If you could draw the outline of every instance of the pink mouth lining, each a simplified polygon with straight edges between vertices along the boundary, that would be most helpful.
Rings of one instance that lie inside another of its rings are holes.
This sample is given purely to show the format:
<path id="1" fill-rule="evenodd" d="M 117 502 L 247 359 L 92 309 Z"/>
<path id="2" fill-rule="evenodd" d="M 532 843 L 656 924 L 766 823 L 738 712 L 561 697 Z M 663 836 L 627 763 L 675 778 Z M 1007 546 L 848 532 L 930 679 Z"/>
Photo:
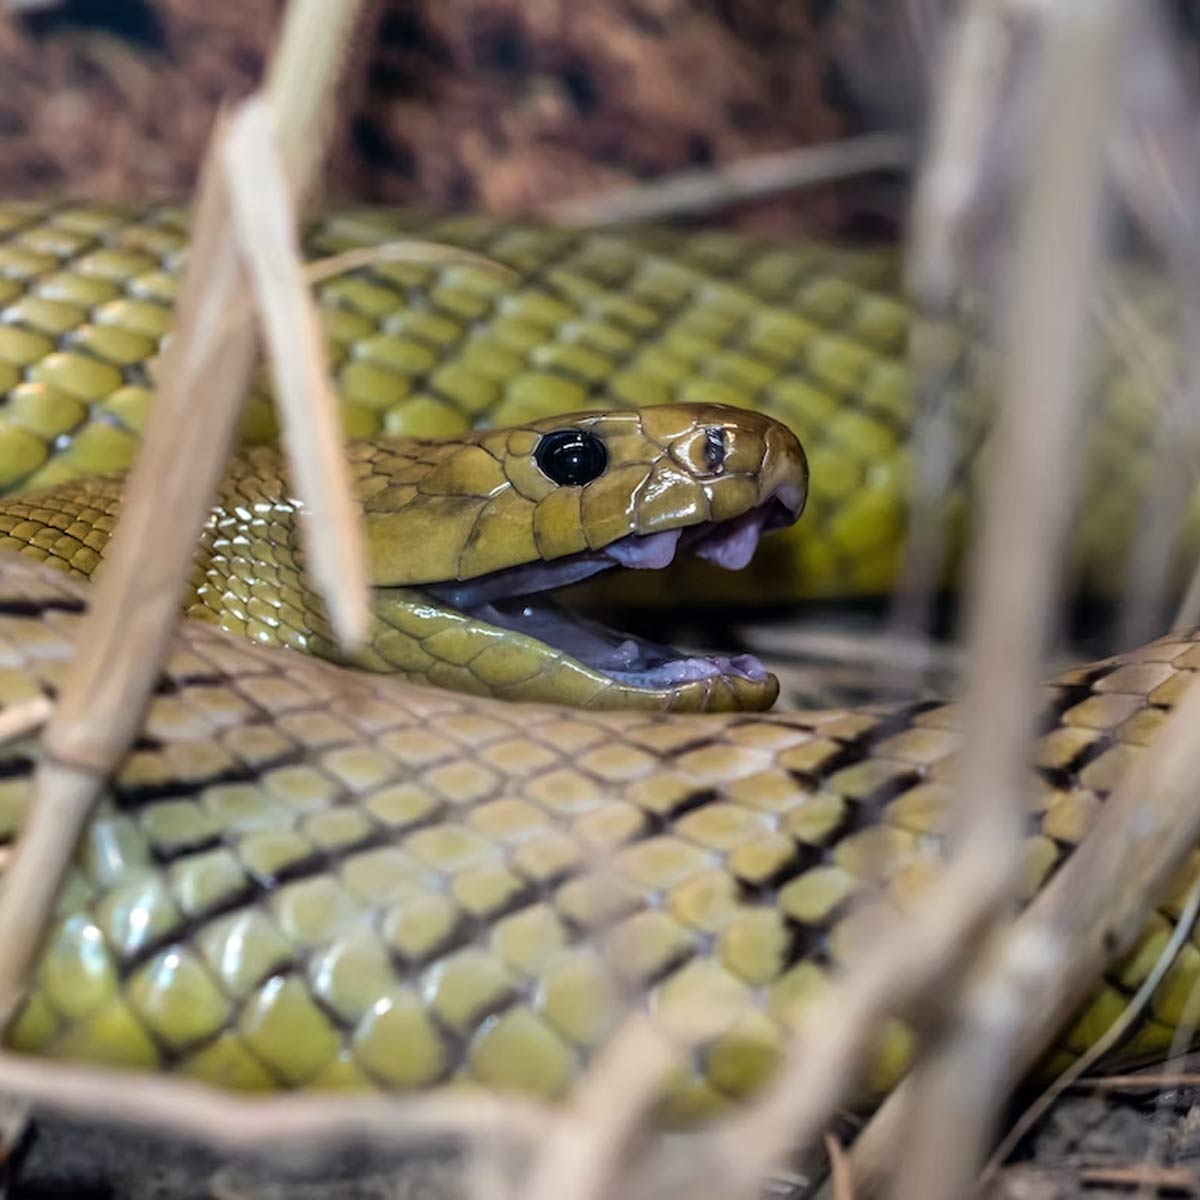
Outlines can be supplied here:
<path id="1" fill-rule="evenodd" d="M 752 559 L 762 533 L 795 523 L 800 498 L 778 493 L 735 519 L 645 535 L 630 535 L 596 551 L 586 551 L 554 560 L 509 568 L 466 581 L 429 585 L 424 589 L 440 603 L 491 624 L 532 637 L 629 686 L 651 689 L 669 688 L 697 680 L 724 676 L 762 682 L 769 676 L 766 667 L 753 655 L 689 655 L 600 625 L 561 608 L 547 593 L 612 569 L 657 570 L 667 567 L 682 549 L 728 570 L 742 570 Z"/>

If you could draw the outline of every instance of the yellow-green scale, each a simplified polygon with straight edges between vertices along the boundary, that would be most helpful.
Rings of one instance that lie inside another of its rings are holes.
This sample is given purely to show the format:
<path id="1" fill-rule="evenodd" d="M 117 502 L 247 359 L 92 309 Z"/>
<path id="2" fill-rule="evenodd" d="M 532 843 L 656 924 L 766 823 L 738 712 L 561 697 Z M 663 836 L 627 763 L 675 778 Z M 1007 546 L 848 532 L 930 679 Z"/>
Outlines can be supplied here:
<path id="1" fill-rule="evenodd" d="M 384 263 L 321 283 L 316 290 L 330 341 L 346 431 L 357 438 L 385 432 L 446 437 L 480 425 L 505 426 L 556 412 L 697 401 L 756 407 L 787 423 L 803 440 L 814 470 L 809 512 L 801 527 L 767 545 L 758 565 L 742 576 L 704 573 L 705 596 L 777 598 L 886 590 L 894 577 L 910 491 L 909 434 L 915 402 L 905 351 L 911 316 L 898 295 L 898 269 L 892 250 L 803 243 L 781 245 L 718 233 L 554 231 L 465 217 L 442 219 L 364 210 L 321 217 L 307 237 L 310 254 L 322 255 L 413 234 L 475 249 L 518 270 L 520 281 L 508 286 L 475 267 Z M 181 211 L 163 206 L 136 210 L 25 204 L 0 207 L 0 490 L 42 487 L 76 474 L 125 468 L 144 422 L 154 371 L 152 357 L 169 325 L 187 222 Z M 1098 417 L 1084 454 L 1085 500 L 1073 535 L 1077 564 L 1091 585 L 1109 589 L 1135 529 L 1151 471 L 1146 450 L 1157 405 L 1105 350 L 1096 366 Z M 974 460 L 984 409 L 982 399 L 966 393 L 953 408 L 963 465 Z M 242 426 L 251 442 L 274 438 L 275 422 L 261 371 Z M 972 390 L 983 389 L 987 373 L 947 330 L 948 358 L 959 357 Z M 944 508 L 952 544 L 965 516 L 962 470 Z M 1183 543 L 1200 546 L 1200 509 L 1193 505 Z"/>
<path id="2" fill-rule="evenodd" d="M 669 1031 L 696 1042 L 664 1094 L 662 1118 L 679 1122 L 719 1111 L 768 1079 L 786 1035 L 838 967 L 872 951 L 877 910 L 908 910 L 943 862 L 959 719 L 953 707 L 694 716 L 576 711 L 453 695 L 258 646 L 196 622 L 183 622 L 139 736 L 87 830 L 10 1044 L 27 1053 L 157 1071 L 234 1088 L 422 1087 L 473 1082 L 561 1097 L 612 1031 L 632 995 Z M 1037 744 L 1042 775 L 1026 820 L 1024 895 L 1032 894 L 1086 833 L 1103 801 L 1200 667 L 1200 645 L 1180 636 L 1061 677 L 1042 697 L 1054 727 Z M 14 703 L 57 686 L 69 661 L 83 586 L 26 558 L 0 562 L 0 704 Z M 1057 1063 L 1091 1046 L 1154 966 L 1199 863 L 1193 860 L 1128 957 L 1111 970 L 1058 1044 Z M 1126 1059 L 1164 1052 L 1200 972 L 1200 947 L 1190 939 L 1120 1053 Z M 29 800 L 35 743 L 0 747 L 0 834 L 15 834 Z M 869 1090 L 887 1088 L 907 1064 L 912 1039 L 903 1024 L 883 1024 Z"/>

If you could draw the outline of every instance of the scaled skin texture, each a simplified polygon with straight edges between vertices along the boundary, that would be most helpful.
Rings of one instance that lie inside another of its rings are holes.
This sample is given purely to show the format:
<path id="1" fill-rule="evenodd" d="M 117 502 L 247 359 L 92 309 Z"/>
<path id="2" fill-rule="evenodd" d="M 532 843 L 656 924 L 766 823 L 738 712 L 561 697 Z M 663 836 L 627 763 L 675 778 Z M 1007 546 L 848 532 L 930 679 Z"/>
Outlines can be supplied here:
<path id="1" fill-rule="evenodd" d="M 483 218 L 359 210 L 324 215 L 308 230 L 307 249 L 314 258 L 414 235 L 480 252 L 517 272 L 516 284 L 471 267 L 385 262 L 317 286 L 347 436 L 455 437 L 474 428 L 518 425 L 554 414 L 692 402 L 729 404 L 766 413 L 788 426 L 806 446 L 813 479 L 806 520 L 770 541 L 745 572 L 640 573 L 636 595 L 673 602 L 682 588 L 711 602 L 757 602 L 889 592 L 898 568 L 911 495 L 910 433 L 920 404 L 907 357 L 911 318 L 894 249 L 799 241 L 785 244 L 715 231 L 574 231 L 507 224 Z M 170 324 L 188 226 L 185 212 L 162 204 L 127 209 L 75 204 L 0 203 L 0 492 L 45 488 L 85 474 L 125 470 L 133 459 L 151 398 L 156 356 Z M 1094 423 L 1080 449 L 1081 504 L 1071 537 L 1070 565 L 1085 587 L 1109 593 L 1135 537 L 1156 478 L 1158 405 L 1131 371 L 1119 344 L 1097 347 L 1093 376 Z M 968 324 L 936 331 L 944 373 L 960 387 L 945 406 L 950 457 L 941 526 L 953 568 L 989 411 L 991 365 Z M 1166 341 L 1173 335 L 1169 298 L 1145 280 L 1128 280 L 1137 297 L 1140 337 Z M 278 433 L 263 372 L 250 398 L 242 435 L 250 442 L 268 442 Z M 1179 550 L 1185 579 L 1200 542 L 1200 492 L 1187 512 Z"/>
<path id="2" fill-rule="evenodd" d="M 468 433 L 447 442 L 385 437 L 349 444 L 352 473 L 364 513 L 375 616 L 371 636 L 354 663 L 459 690 L 517 700 L 552 701 L 586 707 L 711 711 L 768 708 L 778 693 L 778 682 L 753 660 L 702 658 L 693 671 L 613 673 L 539 637 L 540 624 L 507 629 L 483 610 L 459 611 L 429 587 L 474 581 L 542 563 L 551 568 L 593 557 L 610 569 L 618 565 L 602 553 L 610 546 L 626 562 L 644 555 L 639 539 L 713 527 L 694 549 L 709 554 L 724 535 L 761 512 L 790 524 L 804 507 L 808 471 L 800 444 L 789 430 L 761 414 L 711 405 L 677 405 L 644 410 L 544 418 L 510 429 Z M 197 554 L 186 611 L 265 645 L 284 645 L 329 657 L 337 655 L 324 610 L 304 571 L 301 541 L 303 515 L 289 488 L 280 450 L 262 446 L 233 460 Z M 37 494 L 0 501 L 0 549 L 17 550 L 87 577 L 100 563 L 118 512 L 123 480 L 107 476 L 83 478 Z M 566 429 L 597 439 L 607 455 L 602 473 L 582 486 L 557 485 L 538 465 L 536 453 L 544 436 Z"/>
<path id="3" fill-rule="evenodd" d="M 632 1000 L 695 1047 L 663 1092 L 661 1119 L 680 1123 L 718 1112 L 769 1079 L 785 1037 L 832 971 L 870 951 L 878 911 L 908 908 L 937 874 L 945 854 L 959 715 L 948 705 L 769 714 L 690 715 L 582 712 L 451 694 L 249 643 L 198 622 L 183 622 L 140 734 L 85 835 L 28 997 L 8 1039 L 27 1053 L 162 1072 L 238 1089 L 363 1087 L 405 1090 L 468 1082 L 564 1097 Z M 1052 727 L 1037 743 L 1038 785 L 1026 821 L 1024 894 L 1031 895 L 1089 830 L 1098 809 L 1200 668 L 1195 636 L 1171 638 L 1059 677 L 1041 696 Z M 0 556 L 0 704 L 48 694 L 67 668 L 86 590 L 79 583 L 24 558 Z M 1053 1066 L 1087 1049 L 1156 964 L 1196 869 L 1193 863 L 1125 961 L 1114 966 L 1060 1040 Z M 1117 1058 L 1162 1054 L 1200 976 L 1200 951 L 1187 943 Z M 0 830 L 11 838 L 29 800 L 35 740 L 0 747 Z M 868 1094 L 887 1089 L 908 1064 L 910 1033 L 893 1021 L 882 1025 Z"/>

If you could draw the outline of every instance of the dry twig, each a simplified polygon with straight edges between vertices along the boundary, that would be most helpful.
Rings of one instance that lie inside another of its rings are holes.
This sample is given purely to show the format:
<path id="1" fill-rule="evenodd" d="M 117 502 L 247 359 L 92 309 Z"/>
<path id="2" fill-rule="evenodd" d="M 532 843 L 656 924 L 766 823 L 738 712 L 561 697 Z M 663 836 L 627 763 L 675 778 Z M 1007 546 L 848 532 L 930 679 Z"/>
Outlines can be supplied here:
<path id="1" fill-rule="evenodd" d="M 1197 448 L 1200 444 L 1200 166 L 1194 142 L 1197 89 L 1175 50 L 1174 36 L 1164 12 L 1156 5 L 1138 5 L 1128 53 L 1132 65 L 1125 88 L 1128 96 L 1111 158 L 1121 196 L 1151 242 L 1157 245 L 1163 273 L 1178 295 L 1180 311 L 1174 349 L 1181 350 L 1182 366 L 1171 370 L 1164 385 L 1153 385 L 1162 367 L 1147 373 L 1159 401 L 1159 411 L 1149 455 L 1156 468 L 1150 483 L 1130 561 L 1119 637 L 1122 644 L 1135 644 L 1150 635 L 1170 590 L 1178 537 L 1197 486 Z M 1141 360 L 1170 356 L 1170 350 L 1139 327 L 1146 325 L 1125 306 L 1123 315 L 1136 336 Z"/>
<path id="2" fill-rule="evenodd" d="M 929 637 L 903 636 L 892 630 L 877 632 L 868 629 L 848 631 L 843 627 L 764 625 L 737 625 L 729 631 L 739 645 L 772 656 L 772 667 L 779 658 L 837 665 L 862 667 L 882 671 L 886 668 L 903 671 L 932 670 L 951 676 L 957 675 L 963 667 L 964 655 L 955 645 L 937 642 Z"/>
<path id="3" fill-rule="evenodd" d="M 45 697 L 36 697 L 13 705 L 0 712 L 0 744 L 35 733 L 49 718 L 53 710 L 50 700 Z"/>
<path id="4" fill-rule="evenodd" d="M 0 951 L 0 1018 L 7 1020 L 17 1003 L 80 832 L 106 774 L 118 763 L 135 733 L 179 611 L 179 599 L 195 546 L 233 438 L 253 359 L 254 343 L 251 328 L 224 329 L 223 315 L 242 288 L 243 263 L 232 231 L 225 182 L 211 152 L 202 180 L 193 233 L 193 250 L 176 311 L 175 337 L 167 351 L 162 386 L 148 425 L 145 446 L 132 472 L 124 508 L 80 634 L 79 650 L 44 738 L 44 755 L 35 776 L 34 803 L 15 858 L 0 890 L 0 927 L 8 932 Z M 331 98 L 341 46 L 360 6 L 353 0 L 331 9 L 319 0 L 299 0 L 289 7 L 268 87 L 282 156 L 296 192 L 305 193 L 323 140 L 315 134 Z"/>
<path id="5" fill-rule="evenodd" d="M 1102 247 L 1102 168 L 1129 6 L 1122 0 L 1070 0 L 1045 14 L 1036 110 L 1061 114 L 1037 138 L 1029 193 L 1019 221 L 1007 311 L 993 469 L 984 493 L 979 544 L 972 561 L 970 671 L 964 706 L 964 761 L 959 783 L 964 855 L 977 858 L 980 886 L 994 898 L 997 924 L 1015 897 L 1042 657 L 1058 595 L 1071 480 L 1072 443 L 1082 399 L 1082 369 L 1089 314 L 1089 288 Z M 914 1200 L 954 1200 L 966 1193 L 982 1159 L 1003 1095 L 992 1081 L 1003 1075 L 1017 1000 L 991 990 L 985 976 L 952 1021 L 946 1038 L 918 1067 L 913 1081 L 911 1138 L 901 1161 L 899 1195 Z M 953 1113 L 955 1137 L 946 1140 L 943 1119 Z"/>
<path id="6" fill-rule="evenodd" d="M 1089 1048 L 1024 1111 L 992 1154 L 982 1180 L 984 1184 L 999 1170 L 1020 1141 L 1048 1111 L 1057 1098 L 1074 1085 L 1113 1048 L 1118 1045 L 1139 1015 L 1144 1011 L 1162 981 L 1193 933 L 1200 910 L 1200 880 L 1196 881 L 1189 894 L 1174 930 L 1153 968 L 1118 1018 Z"/>
<path id="7" fill-rule="evenodd" d="M 345 650 L 355 649 L 365 638 L 369 617 L 366 556 L 360 513 L 354 499 L 320 319 L 305 280 L 297 234 L 297 221 L 280 158 L 276 150 L 271 118 L 264 101 L 252 99 L 239 108 L 220 147 L 237 236 L 253 289 L 259 321 L 268 349 L 296 490 L 310 517 L 302 525 L 307 567 L 319 591 L 327 598 L 332 629 Z"/>
<path id="8" fill-rule="evenodd" d="M 1127 1074 L 1108 1075 L 1070 1081 L 1067 1090 L 1105 1093 L 1128 1092 L 1134 1093 L 1159 1091 L 1166 1088 L 1200 1087 L 1200 1073 L 1169 1070 L 1170 1062 L 1160 1068 Z"/>
<path id="9" fill-rule="evenodd" d="M 365 1094 L 295 1092 L 266 1096 L 234 1093 L 189 1080 L 33 1059 L 0 1050 L 0 1091 L 71 1116 L 107 1123 L 126 1123 L 200 1140 L 219 1149 L 285 1158 L 312 1164 L 328 1160 L 348 1145 L 367 1143 L 389 1149 L 419 1148 L 495 1138 L 527 1154 L 560 1119 L 548 1106 L 520 1096 L 476 1090 L 405 1097 Z"/>
<path id="10" fill-rule="evenodd" d="M 832 1200 L 854 1200 L 854 1191 L 853 1178 L 845 1151 L 840 1141 L 833 1134 L 826 1133 L 824 1142 L 829 1163 L 832 1194 Z"/>
<path id="11" fill-rule="evenodd" d="M 1068 310 L 1061 321 L 1041 324 L 1042 310 L 1017 309 L 1008 338 L 1018 352 L 1001 415 L 973 587 L 977 605 L 972 641 L 975 667 L 965 704 L 966 746 L 962 776 L 961 846 L 942 877 L 930 888 L 911 924 L 880 939 L 879 949 L 813 1005 L 769 1094 L 726 1122 L 713 1136 L 720 1160 L 728 1164 L 732 1188 L 749 1187 L 793 1145 L 809 1143 L 856 1083 L 870 1033 L 884 1013 L 905 1013 L 962 977 L 1015 887 L 1026 784 L 1025 766 L 1034 734 L 1032 705 L 1057 578 L 1054 568 L 1063 528 L 1059 491 L 1074 390 L 1071 367 L 1077 367 L 1085 324 L 1082 313 L 1069 311 L 1095 252 L 1099 219 L 1072 191 L 1073 208 L 1055 294 Z M 1044 204 L 1031 216 L 1023 240 L 1024 279 L 1046 251 L 1047 239 L 1063 232 L 1057 191 L 1047 186 Z M 1097 152 L 1097 137 L 1085 123 L 1075 166 Z M 963 1163 L 978 1161 L 978 1134 L 966 1138 Z"/>
<path id="12" fill-rule="evenodd" d="M 405 238 L 351 249 L 301 264 L 304 280 L 310 287 L 353 271 L 388 263 L 437 266 L 461 265 L 474 267 L 493 275 L 506 283 L 518 279 L 517 272 L 495 260 L 461 248 L 433 242 Z"/>
<path id="13" fill-rule="evenodd" d="M 678 1054 L 645 1014 L 632 1015 L 588 1072 L 576 1095 L 570 1116 L 560 1123 L 533 1164 L 524 1194 L 532 1200 L 603 1200 L 603 1196 L 620 1194 L 619 1181 L 630 1166 L 630 1153 L 636 1142 L 647 1134 L 646 1110 L 659 1093 L 664 1078 Z"/>
<path id="14" fill-rule="evenodd" d="M 1004 1076 L 993 1083 L 1002 1092 L 1032 1066 L 1052 1036 L 1077 1009 L 1103 966 L 1127 951 L 1142 928 L 1147 911 L 1185 862 L 1200 837 L 1200 805 L 1195 804 L 1194 781 L 1200 774 L 1200 741 L 1194 734 L 1200 723 L 1200 687 L 1189 688 L 1168 720 L 1104 806 L 1095 827 L 1067 863 L 1030 905 L 1000 949 L 998 970 L 1011 981 L 1010 992 L 1021 996 Z M 906 1133 L 902 1117 L 911 1091 L 908 1081 L 889 1096 L 856 1143 L 851 1154 L 857 1184 L 868 1191 L 885 1181 Z"/>
<path id="15" fill-rule="evenodd" d="M 1200 1174 L 1195 1169 L 1184 1167 L 1169 1167 L 1145 1164 L 1127 1166 L 1081 1166 L 1077 1176 L 1082 1183 L 1109 1185 L 1125 1188 L 1135 1186 L 1156 1191 L 1168 1190 L 1194 1196 L 1200 1184 Z"/>
<path id="16" fill-rule="evenodd" d="M 912 155 L 908 139 L 896 134 L 878 133 L 827 144 L 744 159 L 722 167 L 681 173 L 628 189 L 551 204 L 541 214 L 554 222 L 570 226 L 615 226 L 705 214 L 738 203 L 871 172 L 907 168 Z"/>
<path id="17" fill-rule="evenodd" d="M 970 0 L 951 29 L 941 90 L 943 101 L 933 108 L 929 151 L 915 179 L 906 284 L 919 306 L 909 340 L 909 357 L 919 389 L 910 439 L 914 469 L 906 543 L 895 590 L 892 626 L 896 636 L 911 637 L 927 625 L 932 594 L 945 569 L 947 556 L 946 497 L 960 452 L 950 410 L 955 390 L 963 386 L 959 329 L 955 318 L 964 285 L 963 266 L 985 171 L 981 149 L 989 137 L 1000 102 L 1009 45 L 1000 4 L 984 0 Z M 915 685 L 926 671 L 924 663 L 894 671 L 898 681 Z M 930 14 L 914 3 L 913 28 L 928 28 Z"/>

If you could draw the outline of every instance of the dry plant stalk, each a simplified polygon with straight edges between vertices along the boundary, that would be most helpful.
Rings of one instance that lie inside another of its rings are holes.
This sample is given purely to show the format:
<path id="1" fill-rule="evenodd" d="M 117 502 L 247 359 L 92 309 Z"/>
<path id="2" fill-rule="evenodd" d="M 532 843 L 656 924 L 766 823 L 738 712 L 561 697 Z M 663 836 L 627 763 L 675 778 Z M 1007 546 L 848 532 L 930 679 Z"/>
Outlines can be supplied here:
<path id="1" fill-rule="evenodd" d="M 935 105 L 930 122 L 930 149 L 915 179 L 907 267 L 907 288 L 920 304 L 909 338 L 909 358 L 919 388 L 910 439 L 914 468 L 908 528 L 894 596 L 890 627 L 895 638 L 910 638 L 928 627 L 933 595 L 946 564 L 945 500 L 960 447 L 948 407 L 961 370 L 955 312 L 962 284 L 962 251 L 969 238 L 969 225 L 983 187 L 984 167 L 979 149 L 988 138 L 1001 98 L 1010 43 L 1001 4 L 989 0 L 970 0 L 950 29 L 940 92 L 955 101 Z M 912 0 L 906 5 L 910 37 L 921 39 L 925 61 L 933 59 L 931 25 L 937 0 Z M 898 666 L 892 674 L 896 682 L 915 688 L 930 668 L 920 661 L 912 667 Z"/>
<path id="2" fill-rule="evenodd" d="M 1156 423 L 1150 461 L 1156 464 L 1155 477 L 1141 516 L 1139 533 L 1127 572 L 1126 594 L 1118 637 L 1121 644 L 1135 644 L 1151 636 L 1171 584 L 1178 538 L 1198 481 L 1197 447 L 1200 443 L 1200 159 L 1194 149 L 1194 120 L 1199 95 L 1189 72 L 1175 50 L 1175 35 L 1166 15 L 1157 5 L 1138 5 L 1131 38 L 1128 94 L 1112 158 L 1114 174 L 1124 202 L 1159 253 L 1164 273 L 1178 295 L 1180 314 L 1174 343 L 1183 350 L 1181 366 L 1171 370 L 1171 353 L 1140 329 L 1143 323 L 1127 303 L 1121 314 L 1142 360 L 1167 357 L 1168 381 L 1156 390 L 1165 400 Z M 1164 371 L 1164 364 L 1155 363 L 1146 376 L 1151 380 Z"/>
<path id="3" fill-rule="evenodd" d="M 719 1159 L 731 1171 L 730 1187 L 748 1189 L 794 1145 L 809 1144 L 855 1085 L 871 1032 L 885 1013 L 903 1012 L 962 979 L 1015 894 L 1025 802 L 1026 768 L 1034 733 L 1032 698 L 1039 682 L 1042 646 L 1057 589 L 1056 557 L 1063 532 L 1063 506 L 1055 507 L 1072 419 L 1072 374 L 1080 358 L 1085 324 L 1082 313 L 1045 326 L 1034 311 L 1019 310 L 1013 321 L 1009 341 L 1021 353 L 1011 375 L 996 437 L 996 462 L 986 494 L 982 537 L 972 582 L 974 594 L 989 601 L 976 608 L 971 640 L 973 670 L 965 702 L 965 747 L 960 789 L 959 848 L 943 876 L 928 892 L 912 921 L 892 931 L 871 959 L 858 964 L 813 1007 L 769 1093 L 713 1133 Z M 1081 288 L 1095 250 L 1098 220 L 1078 220 L 1074 211 L 1059 284 L 1068 298 Z M 1040 212 L 1024 236 L 1026 261 L 1045 254 L 1047 216 Z M 929 204 L 946 204 L 945 192 L 934 188 Z M 949 151 L 956 154 L 962 143 L 951 137 Z M 1082 153 L 1097 153 L 1093 138 Z M 940 276 L 934 245 L 933 277 Z M 1053 222 L 1062 215 L 1051 205 Z"/>
<path id="4" fill-rule="evenodd" d="M 942 311 L 951 307 L 956 299 L 962 248 L 968 236 L 967 224 L 978 198 L 982 169 L 980 147 L 984 144 L 1000 97 L 1009 42 L 1002 20 L 1003 0 L 969 0 L 952 29 L 943 70 L 942 98 L 931 116 L 930 152 L 917 177 L 911 226 L 909 286 L 925 304 Z"/>
<path id="5" fill-rule="evenodd" d="M 1070 1081 L 1065 1090 L 1098 1093 L 1127 1092 L 1131 1093 L 1156 1092 L 1166 1088 L 1200 1088 L 1200 1073 L 1172 1069 L 1169 1061 L 1162 1067 L 1129 1074 L 1106 1075 Z M 1182 1065 L 1194 1061 L 1194 1056 L 1185 1056 L 1177 1061 Z"/>
<path id="6" fill-rule="evenodd" d="M 996 1080 L 996 1089 L 1005 1090 L 1036 1062 L 1052 1036 L 1075 1012 L 1105 964 L 1128 951 L 1143 926 L 1148 911 L 1186 861 L 1200 838 L 1200 811 L 1194 782 L 1200 775 L 1200 687 L 1191 686 L 1137 764 L 1105 804 L 1094 828 L 1061 870 L 1031 904 L 1000 948 L 998 971 L 1021 998 L 1003 1079 Z M 851 1157 L 857 1184 L 867 1193 L 883 1184 L 907 1135 L 902 1116 L 912 1089 L 908 1080 L 889 1097 L 854 1146 Z"/>
<path id="7" fill-rule="evenodd" d="M 1178 631 L 1193 627 L 1200 623 L 1200 564 L 1197 569 L 1193 572 L 1172 623 L 1172 629 Z"/>
<path id="8" fill-rule="evenodd" d="M 647 1110 L 656 1096 L 669 1069 L 677 1062 L 677 1052 L 647 1015 L 633 1014 L 589 1070 L 572 1103 L 570 1117 L 556 1127 L 532 1165 L 524 1194 L 531 1200 L 604 1200 L 605 1196 L 620 1194 L 621 1176 L 629 1170 L 631 1155 L 647 1132 Z"/>
<path id="9" fill-rule="evenodd" d="M 300 263 L 304 282 L 310 287 L 353 271 L 386 263 L 401 263 L 415 265 L 461 265 L 474 267 L 488 273 L 505 282 L 514 282 L 519 277 L 515 271 L 502 263 L 471 251 L 439 243 L 406 238 L 350 249 L 306 263 Z"/>
<path id="10" fill-rule="evenodd" d="M 0 1094 L 18 1096 L 60 1113 L 103 1123 L 126 1123 L 194 1139 L 230 1152 L 246 1152 L 315 1164 L 329 1160 L 349 1145 L 369 1144 L 389 1151 L 461 1143 L 478 1139 L 500 1139 L 520 1153 L 532 1150 L 560 1118 L 548 1105 L 519 1095 L 472 1091 L 403 1097 L 372 1093 L 282 1093 L 268 1096 L 231 1092 L 189 1080 L 35 1059 L 0 1050 Z"/>
<path id="11" fill-rule="evenodd" d="M 179 598 L 198 538 L 234 436 L 255 349 L 252 327 L 225 330 L 223 315 L 244 285 L 241 253 L 232 230 L 225 181 L 211 149 L 202 177 L 190 258 L 176 312 L 175 336 L 167 351 L 160 391 L 148 425 L 144 447 L 131 473 L 126 502 L 80 633 L 80 648 L 46 732 L 30 816 L 0 893 L 0 927 L 9 932 L 0 950 L 0 1025 L 7 1021 L 17 1003 L 79 835 L 106 774 L 116 766 L 134 735 L 179 612 Z M 355 0 L 331 8 L 320 0 L 296 0 L 288 9 L 268 88 L 283 160 L 296 192 L 303 194 L 314 172 L 321 115 L 329 108 L 340 52 L 360 8 Z"/>
<path id="12" fill-rule="evenodd" d="M 366 553 L 360 515 L 354 496 L 319 315 L 305 279 L 297 233 L 297 218 L 274 137 L 272 119 L 263 99 L 250 99 L 234 114 L 220 147 L 238 240 L 249 277 L 272 370 L 295 489 L 314 518 L 301 525 L 307 568 L 327 603 L 332 629 L 343 647 L 350 650 L 364 641 L 369 620 Z"/>
<path id="13" fill-rule="evenodd" d="M 16 704 L 0 712 L 0 743 L 20 738 L 36 732 L 49 718 L 54 707 L 47 697 L 37 697 Z"/>
<path id="14" fill-rule="evenodd" d="M 350 272 L 388 263 L 445 266 L 463 265 L 477 268 L 505 282 L 516 281 L 517 273 L 501 263 L 470 251 L 447 245 L 414 239 L 398 239 L 351 249 L 299 264 L 302 281 L 308 289 Z M 254 320 L 254 298 L 243 295 L 224 315 L 221 330 L 227 331 L 244 322 Z M 157 383 L 161 374 L 153 359 L 146 364 L 150 377 Z"/>
<path id="15" fill-rule="evenodd" d="M 963 768 L 958 782 L 961 853 L 979 862 L 978 887 L 991 893 L 998 926 L 1015 900 L 1043 653 L 1059 594 L 1061 555 L 1071 494 L 1073 446 L 1082 399 L 1083 366 L 1090 311 L 1088 299 L 1102 245 L 1105 153 L 1131 8 L 1124 0 L 1065 0 L 1043 16 L 1035 110 L 1058 115 L 1036 135 L 1029 190 L 1018 220 L 1013 278 L 1009 288 L 993 466 L 984 492 L 980 539 L 972 559 L 968 687 L 964 702 Z M 1015 1004 L 988 993 L 984 982 L 978 1001 L 958 1010 L 943 1044 L 935 1046 L 913 1074 L 910 1139 L 901 1160 L 898 1195 L 913 1200 L 952 1200 L 967 1193 L 979 1169 L 1004 1094 L 993 1083 L 1004 1071 Z M 950 89 L 942 101 L 952 107 L 962 100 Z"/>
<path id="16" fill-rule="evenodd" d="M 854 1188 L 853 1179 L 845 1149 L 837 1138 L 828 1132 L 823 1140 L 829 1165 L 832 1200 L 854 1200 Z"/>
<path id="17" fill-rule="evenodd" d="M 831 143 L 747 158 L 722 167 L 678 173 L 634 187 L 548 205 L 541 215 L 553 222 L 569 226 L 618 226 L 705 214 L 732 205 L 872 172 L 905 169 L 911 164 L 912 152 L 908 138 L 894 133 L 872 133 Z"/>
<path id="18" fill-rule="evenodd" d="M 801 626 L 745 625 L 732 626 L 729 632 L 739 645 L 761 654 L 771 654 L 777 658 L 825 661 L 841 666 L 867 667 L 881 672 L 888 668 L 905 673 L 933 669 L 946 673 L 960 673 L 965 658 L 957 646 L 934 641 L 929 637 L 905 636 L 889 630 L 877 633 L 867 630 L 847 631 L 844 626 L 814 624 Z"/>
<path id="19" fill-rule="evenodd" d="M 1074 1085 L 1111 1050 L 1119 1044 L 1138 1017 L 1145 1009 L 1180 953 L 1192 936 L 1200 910 L 1200 879 L 1189 893 L 1172 934 L 1149 974 L 1112 1025 L 1023 1112 L 990 1157 L 981 1182 L 982 1187 L 1000 1169 L 1026 1133 L 1033 1129 L 1060 1096 Z M 1178 1029 L 1186 1028 L 1188 1023 L 1184 1018 L 1192 1001 L 1184 1005 Z"/>

